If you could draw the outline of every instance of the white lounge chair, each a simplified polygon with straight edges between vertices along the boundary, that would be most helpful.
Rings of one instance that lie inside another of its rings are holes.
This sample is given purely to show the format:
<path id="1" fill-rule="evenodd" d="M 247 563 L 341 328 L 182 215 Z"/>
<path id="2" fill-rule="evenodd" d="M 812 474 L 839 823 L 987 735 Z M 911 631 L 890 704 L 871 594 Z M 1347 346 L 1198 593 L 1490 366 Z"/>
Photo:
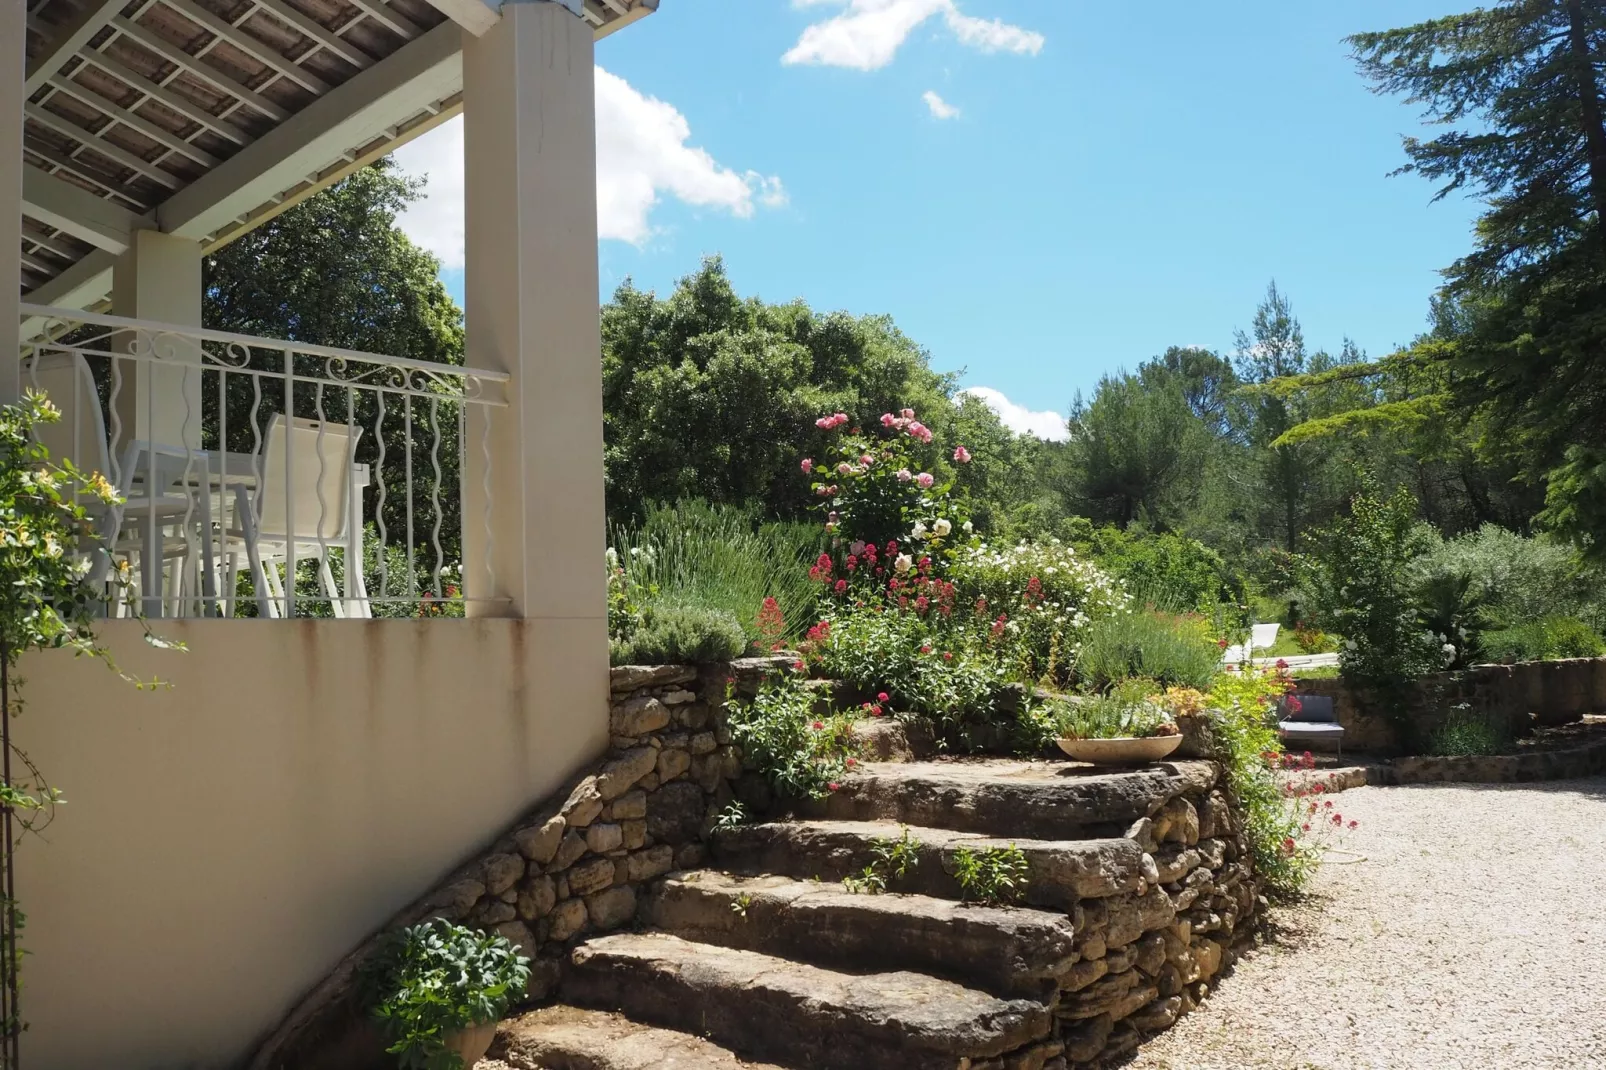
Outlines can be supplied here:
<path id="1" fill-rule="evenodd" d="M 247 558 L 259 613 L 263 617 L 280 617 L 286 605 L 285 584 L 294 582 L 293 576 L 280 580 L 277 563 L 288 560 L 292 544 L 298 560 L 317 559 L 321 586 L 337 617 L 371 617 L 362 571 L 360 487 L 363 483 L 354 457 L 361 430 L 342 423 L 301 418 L 290 420 L 279 412 L 271 418 L 260 452 L 260 480 L 254 487 L 235 481 L 234 514 L 225 545 L 231 565 L 228 589 L 232 600 L 233 578 L 241 554 Z M 330 569 L 328 550 L 334 546 L 344 548 L 346 590 L 341 592 Z"/>
<path id="2" fill-rule="evenodd" d="M 207 455 L 203 452 L 137 442 L 126 447 L 115 485 L 123 501 L 109 508 L 79 492 L 79 499 L 93 518 L 102 545 L 92 550 L 91 582 L 104 581 L 112 564 L 108 551 L 136 555 L 145 616 L 160 616 L 164 609 L 162 573 L 168 563 L 183 560 L 185 567 L 174 575 L 173 596 L 182 597 L 182 576 L 190 573 L 196 546 L 209 546 L 208 540 L 185 528 L 203 521 L 205 504 L 173 483 L 174 473 L 190 466 L 204 473 Z M 69 459 L 79 470 L 111 478 L 110 449 L 101 404 L 88 363 L 80 353 L 55 353 L 25 357 L 21 369 L 22 386 L 44 393 L 63 414 L 58 422 L 39 425 L 34 434 L 54 460 Z"/>

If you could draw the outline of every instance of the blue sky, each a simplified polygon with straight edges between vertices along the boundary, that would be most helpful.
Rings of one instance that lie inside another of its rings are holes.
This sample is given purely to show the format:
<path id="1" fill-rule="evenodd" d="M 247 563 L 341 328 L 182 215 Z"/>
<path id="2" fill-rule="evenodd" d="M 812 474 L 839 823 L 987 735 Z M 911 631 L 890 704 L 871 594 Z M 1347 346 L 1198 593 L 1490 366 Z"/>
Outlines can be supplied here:
<path id="1" fill-rule="evenodd" d="M 1158 0 L 1144 5 L 1020 0 L 664 0 L 659 13 L 602 42 L 597 52 L 603 297 L 627 277 L 662 293 L 707 254 L 722 253 L 739 291 L 779 302 L 800 296 L 817 308 L 890 313 L 943 370 L 965 369 L 964 384 L 998 391 L 1021 410 L 1065 412 L 1075 393 L 1176 343 L 1228 348 L 1273 277 L 1294 302 L 1312 346 L 1336 349 L 1346 335 L 1378 354 L 1419 332 L 1438 271 L 1467 249 L 1475 203 L 1430 203 L 1433 189 L 1417 177 L 1386 177 L 1403 160 L 1399 134 L 1421 130 L 1413 110 L 1367 92 L 1340 39 L 1460 9 L 1441 0 L 1348 0 L 1343 4 Z M 461 294 L 450 232 L 452 128 L 403 150 L 402 165 L 430 175 L 435 199 L 403 223 L 448 262 L 447 284 Z"/>

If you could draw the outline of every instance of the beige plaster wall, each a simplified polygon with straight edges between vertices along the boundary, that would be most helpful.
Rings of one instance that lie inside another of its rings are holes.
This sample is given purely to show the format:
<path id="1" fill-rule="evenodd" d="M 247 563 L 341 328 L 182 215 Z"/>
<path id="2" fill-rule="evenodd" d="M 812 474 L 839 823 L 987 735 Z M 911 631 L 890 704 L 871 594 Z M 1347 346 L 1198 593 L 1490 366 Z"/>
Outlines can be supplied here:
<path id="1" fill-rule="evenodd" d="M 24 1052 L 30 1064 L 60 1070 L 227 1067 L 346 951 L 606 748 L 608 740 L 607 673 L 575 679 L 606 642 L 604 621 L 477 619 L 408 621 L 207 621 L 158 623 L 162 635 L 186 642 L 188 653 L 161 652 L 144 645 L 136 622 L 110 622 L 102 631 L 125 670 L 170 681 L 172 688 L 141 693 L 100 666 L 58 653 L 31 656 L 24 664 L 26 708 L 17 735 L 69 800 L 44 838 L 26 841 L 19 856 L 19 897 L 27 914 Z"/>

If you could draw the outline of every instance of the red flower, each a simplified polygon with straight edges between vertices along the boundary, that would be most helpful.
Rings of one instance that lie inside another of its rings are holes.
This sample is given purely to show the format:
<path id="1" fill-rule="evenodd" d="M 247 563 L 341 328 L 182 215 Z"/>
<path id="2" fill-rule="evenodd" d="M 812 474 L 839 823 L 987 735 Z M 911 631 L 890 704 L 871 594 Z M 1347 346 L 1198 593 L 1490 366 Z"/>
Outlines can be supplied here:
<path id="1" fill-rule="evenodd" d="M 1311 829 L 1311 825 L 1308 823 L 1304 823 L 1301 827 L 1304 832 L 1309 832 Z"/>
<path id="2" fill-rule="evenodd" d="M 943 659 L 946 661 L 950 661 L 954 658 L 952 652 L 943 652 Z"/>
<path id="3" fill-rule="evenodd" d="M 1222 639 L 1218 639 L 1217 644 L 1219 648 L 1225 650 L 1228 645 L 1228 641 L 1224 638 L 1220 638 Z"/>
<path id="4" fill-rule="evenodd" d="M 1288 663 L 1285 659 L 1279 658 L 1276 662 L 1274 667 L 1279 670 L 1285 670 L 1289 667 Z"/>
<path id="5" fill-rule="evenodd" d="M 839 790 L 840 786 L 839 782 L 830 782 L 827 786 L 830 791 L 834 792 Z"/>
<path id="6" fill-rule="evenodd" d="M 931 654 L 933 647 L 929 644 L 923 644 L 919 649 L 920 654 Z"/>
<path id="7" fill-rule="evenodd" d="M 845 758 L 845 765 L 851 768 L 857 764 L 857 759 L 852 757 Z"/>
<path id="8" fill-rule="evenodd" d="M 815 721 L 812 726 L 814 730 L 818 731 L 823 729 L 823 723 L 820 721 Z"/>
<path id="9" fill-rule="evenodd" d="M 877 700 L 884 703 L 890 700 L 887 692 L 882 691 L 877 694 Z"/>
<path id="10" fill-rule="evenodd" d="M 876 705 L 869 708 L 872 716 L 879 717 L 883 716 L 883 709 L 880 705 Z"/>
<path id="11" fill-rule="evenodd" d="M 793 668 L 797 671 L 802 671 L 806 668 L 804 661 L 800 659 L 793 662 Z"/>
<path id="12" fill-rule="evenodd" d="M 840 579 L 835 582 L 834 589 L 835 593 L 842 594 L 846 592 L 848 588 L 848 582 L 844 579 Z"/>
<path id="13" fill-rule="evenodd" d="M 1354 820 L 1350 820 L 1348 824 L 1348 828 L 1352 830 L 1358 828 L 1358 821 Z"/>
<path id="14" fill-rule="evenodd" d="M 1282 848 L 1285 855 L 1293 855 L 1298 847 L 1293 838 L 1289 837 L 1283 841 Z"/>

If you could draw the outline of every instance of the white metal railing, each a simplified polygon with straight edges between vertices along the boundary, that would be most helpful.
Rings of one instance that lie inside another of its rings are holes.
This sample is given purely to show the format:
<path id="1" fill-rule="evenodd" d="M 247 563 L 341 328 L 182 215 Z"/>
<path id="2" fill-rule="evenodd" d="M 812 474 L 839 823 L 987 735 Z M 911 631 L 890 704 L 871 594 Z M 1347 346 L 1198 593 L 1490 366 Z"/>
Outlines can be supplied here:
<path id="1" fill-rule="evenodd" d="M 507 403 L 507 373 L 44 306 L 22 304 L 21 386 L 45 392 L 64 415 L 59 424 L 40 429 L 40 440 L 81 469 L 101 471 L 127 501 L 96 519 L 103 538 L 135 567 L 145 615 L 394 616 L 460 612 L 466 480 L 483 489 L 483 545 L 490 548 L 491 420 Z M 476 444 L 468 443 L 470 408 L 478 410 Z M 495 591 L 489 559 L 473 563 Z"/>

